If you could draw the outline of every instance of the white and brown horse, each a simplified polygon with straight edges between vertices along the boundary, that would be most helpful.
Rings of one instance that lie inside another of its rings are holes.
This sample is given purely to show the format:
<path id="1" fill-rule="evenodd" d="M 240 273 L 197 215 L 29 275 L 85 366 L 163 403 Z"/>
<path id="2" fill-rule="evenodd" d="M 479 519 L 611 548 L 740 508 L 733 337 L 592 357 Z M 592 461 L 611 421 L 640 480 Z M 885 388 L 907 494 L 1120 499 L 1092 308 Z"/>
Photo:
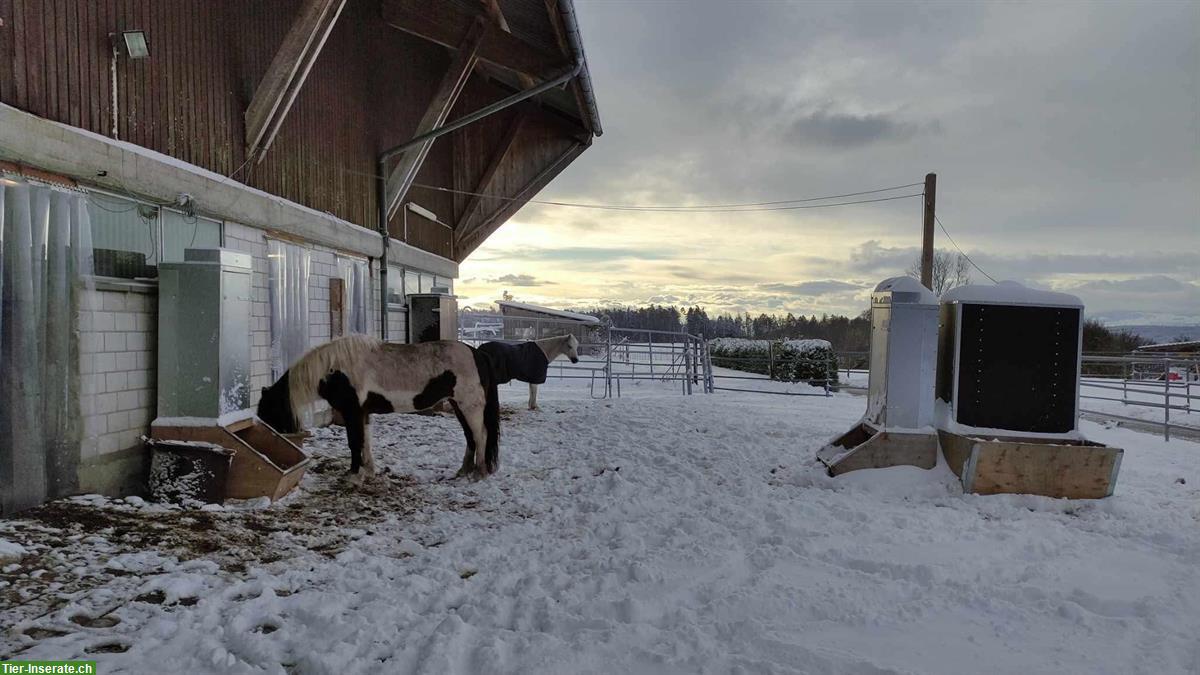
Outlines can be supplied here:
<path id="1" fill-rule="evenodd" d="M 499 467 L 499 405 L 497 388 L 489 357 L 461 342 L 444 341 L 394 345 L 366 335 L 351 335 L 330 341 L 307 352 L 271 386 L 263 390 L 257 413 L 264 422 L 283 433 L 299 432 L 307 407 L 320 396 L 344 419 L 351 456 L 351 478 L 356 484 L 374 475 L 376 469 L 370 442 L 370 414 L 423 411 L 443 401 L 449 401 L 466 435 L 467 447 L 459 475 L 487 476 Z"/>

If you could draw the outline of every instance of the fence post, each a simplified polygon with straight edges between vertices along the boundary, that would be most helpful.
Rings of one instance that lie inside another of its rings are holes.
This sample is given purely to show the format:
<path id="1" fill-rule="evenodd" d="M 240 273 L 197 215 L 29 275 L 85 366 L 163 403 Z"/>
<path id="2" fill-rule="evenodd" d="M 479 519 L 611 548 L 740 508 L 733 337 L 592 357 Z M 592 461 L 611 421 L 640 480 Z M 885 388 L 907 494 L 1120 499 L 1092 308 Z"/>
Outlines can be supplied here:
<path id="1" fill-rule="evenodd" d="M 773 342 L 768 342 L 768 380 L 775 380 L 774 365 L 774 357 Z"/>
<path id="2" fill-rule="evenodd" d="M 1170 441 L 1170 425 L 1169 421 L 1170 417 L 1170 360 L 1165 358 L 1164 363 L 1164 438 L 1166 441 Z"/>
<path id="3" fill-rule="evenodd" d="M 606 357 L 605 374 L 606 382 L 605 386 L 606 398 L 612 398 L 612 344 L 611 325 L 606 326 Z"/>
<path id="4" fill-rule="evenodd" d="M 686 392 L 687 396 L 692 394 L 692 361 L 690 340 L 685 337 L 684 346 L 684 370 L 683 375 L 685 383 Z"/>

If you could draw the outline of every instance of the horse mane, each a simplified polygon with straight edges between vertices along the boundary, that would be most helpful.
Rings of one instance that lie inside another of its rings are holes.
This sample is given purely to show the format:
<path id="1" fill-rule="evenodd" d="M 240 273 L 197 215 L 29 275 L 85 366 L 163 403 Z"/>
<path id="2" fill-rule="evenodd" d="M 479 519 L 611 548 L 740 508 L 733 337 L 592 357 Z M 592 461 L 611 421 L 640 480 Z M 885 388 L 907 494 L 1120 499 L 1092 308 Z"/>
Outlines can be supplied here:
<path id="1" fill-rule="evenodd" d="M 339 370 L 343 372 L 353 381 L 363 362 L 371 353 L 379 349 L 383 343 L 380 339 L 365 334 L 352 334 L 332 340 L 309 350 L 290 367 L 288 385 L 290 402 L 296 419 L 301 419 L 304 408 L 318 397 L 318 384 L 332 371 Z"/>

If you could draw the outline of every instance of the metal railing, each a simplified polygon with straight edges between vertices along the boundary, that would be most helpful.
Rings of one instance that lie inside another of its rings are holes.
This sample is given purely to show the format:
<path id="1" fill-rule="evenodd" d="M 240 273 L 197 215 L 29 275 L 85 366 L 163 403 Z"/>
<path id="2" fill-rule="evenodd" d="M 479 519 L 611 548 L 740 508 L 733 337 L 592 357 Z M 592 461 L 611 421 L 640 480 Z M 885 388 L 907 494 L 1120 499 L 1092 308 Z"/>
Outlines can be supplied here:
<path id="1" fill-rule="evenodd" d="M 660 383 L 678 383 L 680 394 L 712 393 L 712 375 L 706 340 L 685 332 L 617 328 L 565 319 L 478 313 L 460 314 L 459 340 L 475 346 L 487 341 L 518 342 L 574 333 L 579 342 L 579 363 L 573 365 L 564 359 L 555 360 L 550 366 L 547 377 L 564 380 L 588 380 L 590 397 L 597 398 L 621 397 L 623 382 L 652 381 Z"/>
<path id="2" fill-rule="evenodd" d="M 1200 381 L 1200 358 L 1083 355 L 1080 399 L 1120 403 L 1126 406 L 1153 408 L 1162 410 L 1162 420 L 1118 414 L 1110 411 L 1083 408 L 1082 403 L 1080 412 L 1111 418 L 1121 421 L 1161 426 L 1164 439 L 1170 440 L 1172 429 L 1200 435 L 1200 426 L 1171 421 L 1171 411 L 1189 414 L 1200 412 Z M 1084 388 L 1114 392 L 1111 397 L 1084 392 Z M 1106 376 L 1091 374 L 1105 370 L 1118 374 Z M 1116 392 L 1122 392 L 1118 399 Z"/>

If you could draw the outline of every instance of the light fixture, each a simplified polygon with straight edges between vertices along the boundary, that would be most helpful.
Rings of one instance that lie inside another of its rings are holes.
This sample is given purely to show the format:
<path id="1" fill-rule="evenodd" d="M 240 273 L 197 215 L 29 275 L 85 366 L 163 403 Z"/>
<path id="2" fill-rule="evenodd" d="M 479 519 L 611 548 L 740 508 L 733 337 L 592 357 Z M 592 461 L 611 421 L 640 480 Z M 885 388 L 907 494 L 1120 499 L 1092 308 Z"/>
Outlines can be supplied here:
<path id="1" fill-rule="evenodd" d="M 144 59 L 149 57 L 149 50 L 145 32 L 141 30 L 130 30 L 128 31 L 123 31 L 122 35 L 128 57 L 135 60 L 140 59 Z"/>
<path id="2" fill-rule="evenodd" d="M 422 216 L 427 219 L 434 222 L 439 222 L 436 214 L 414 202 L 409 201 L 407 204 L 408 209 L 417 214 Z"/>

